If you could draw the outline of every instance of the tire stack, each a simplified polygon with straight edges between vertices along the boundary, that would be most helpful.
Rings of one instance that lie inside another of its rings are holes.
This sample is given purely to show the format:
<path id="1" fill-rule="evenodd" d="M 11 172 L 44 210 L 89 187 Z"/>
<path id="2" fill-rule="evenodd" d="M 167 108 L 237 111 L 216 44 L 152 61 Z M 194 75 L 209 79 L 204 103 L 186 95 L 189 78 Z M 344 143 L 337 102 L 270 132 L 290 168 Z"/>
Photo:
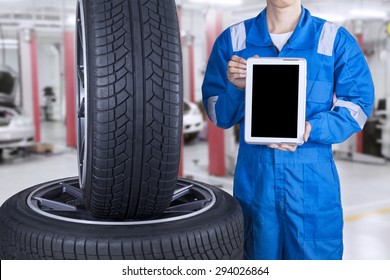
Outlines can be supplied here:
<path id="1" fill-rule="evenodd" d="M 79 176 L 44 183 L 25 190 L 9 198 L 0 209 L 0 259 L 243 259 L 243 219 L 241 209 L 237 201 L 227 193 L 204 183 L 178 178 L 182 133 L 182 65 L 179 28 L 175 0 L 77 0 L 76 45 L 77 139 Z"/>

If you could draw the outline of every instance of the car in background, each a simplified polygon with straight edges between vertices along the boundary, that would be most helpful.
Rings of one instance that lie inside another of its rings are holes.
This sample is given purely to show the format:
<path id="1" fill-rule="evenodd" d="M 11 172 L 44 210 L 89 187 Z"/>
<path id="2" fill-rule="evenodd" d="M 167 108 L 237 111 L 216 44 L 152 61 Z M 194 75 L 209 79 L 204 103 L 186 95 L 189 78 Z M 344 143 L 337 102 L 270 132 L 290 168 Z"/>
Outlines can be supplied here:
<path id="1" fill-rule="evenodd" d="M 16 96 L 17 90 L 17 77 L 16 72 L 15 72 L 9 67 L 4 65 L 0 65 L 0 103 L 7 104 L 14 104 Z"/>
<path id="2" fill-rule="evenodd" d="M 14 148 L 27 147 L 33 145 L 34 143 L 35 130 L 32 119 L 28 117 L 22 115 L 20 111 L 14 106 L 7 104 L 0 104 L 0 149 L 9 148 Z"/>
<path id="3" fill-rule="evenodd" d="M 185 143 L 188 143 L 196 139 L 204 127 L 205 125 L 205 121 L 201 111 L 199 107 L 196 103 L 191 102 L 188 100 L 184 100 L 183 117 L 183 131 L 184 139 Z"/>
<path id="4" fill-rule="evenodd" d="M 30 117 L 24 116 L 17 106 L 16 107 L 15 102 L 17 91 L 17 75 L 12 69 L 3 65 L 0 68 L 0 156 L 1 156 L 3 149 L 9 148 L 10 149 L 27 147 L 34 144 L 35 130 L 32 119 Z"/>

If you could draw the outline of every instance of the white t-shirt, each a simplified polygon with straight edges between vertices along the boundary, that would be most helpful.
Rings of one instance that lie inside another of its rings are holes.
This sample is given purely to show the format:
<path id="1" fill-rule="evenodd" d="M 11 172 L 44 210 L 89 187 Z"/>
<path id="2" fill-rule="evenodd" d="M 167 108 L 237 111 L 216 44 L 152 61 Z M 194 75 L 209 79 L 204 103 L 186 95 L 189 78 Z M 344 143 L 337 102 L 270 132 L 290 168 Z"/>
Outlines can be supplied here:
<path id="1" fill-rule="evenodd" d="M 277 47 L 279 51 L 281 51 L 283 47 L 291 36 L 293 32 L 287 32 L 289 33 L 277 34 L 270 34 L 273 44 Z"/>

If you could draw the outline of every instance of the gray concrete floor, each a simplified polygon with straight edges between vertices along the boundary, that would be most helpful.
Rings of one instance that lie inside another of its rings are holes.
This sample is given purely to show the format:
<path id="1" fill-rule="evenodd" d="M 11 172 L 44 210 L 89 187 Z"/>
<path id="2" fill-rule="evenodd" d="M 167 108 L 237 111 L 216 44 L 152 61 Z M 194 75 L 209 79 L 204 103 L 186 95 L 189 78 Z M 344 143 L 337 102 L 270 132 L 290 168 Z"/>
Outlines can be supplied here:
<path id="1" fill-rule="evenodd" d="M 340 160 L 336 160 L 342 185 L 342 197 L 344 208 L 345 223 L 344 230 L 344 259 L 355 260 L 390 260 L 390 164 L 380 165 L 367 164 Z M 0 176 L 1 180 L 0 199 L 0 204 L 16 193 L 31 186 L 54 179 L 77 176 L 77 153 L 75 149 L 66 147 L 65 140 L 65 128 L 62 123 L 43 122 L 41 142 L 54 144 L 53 154 L 46 154 L 10 155 L 6 151 L 4 159 L 0 161 Z M 219 177 L 208 175 L 208 155 L 207 142 L 196 140 L 194 142 L 186 144 L 183 151 L 184 161 L 184 177 L 188 177 L 217 186 L 231 194 L 233 177 L 229 176 Z"/>

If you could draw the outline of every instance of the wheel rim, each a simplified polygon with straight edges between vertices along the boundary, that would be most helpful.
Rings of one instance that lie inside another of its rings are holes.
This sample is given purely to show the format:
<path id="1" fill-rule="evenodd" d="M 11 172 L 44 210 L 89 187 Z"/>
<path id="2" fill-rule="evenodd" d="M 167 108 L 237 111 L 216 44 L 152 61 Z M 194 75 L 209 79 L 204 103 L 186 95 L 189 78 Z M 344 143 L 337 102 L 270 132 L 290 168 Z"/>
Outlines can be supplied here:
<path id="1" fill-rule="evenodd" d="M 76 18 L 76 99 L 77 125 L 77 149 L 80 187 L 84 188 L 85 185 L 87 154 L 88 149 L 87 144 L 87 120 L 88 114 L 87 110 L 88 106 L 87 98 L 88 94 L 87 83 L 87 74 L 86 52 L 85 27 L 83 2 L 82 0 L 78 0 L 77 5 Z"/>
<path id="2" fill-rule="evenodd" d="M 104 221 L 93 218 L 86 209 L 83 202 L 83 194 L 81 190 L 78 177 L 64 179 L 46 183 L 35 190 L 28 196 L 27 203 L 30 208 L 41 215 L 62 221 L 85 224 L 108 225 L 132 225 L 155 224 L 175 221 L 199 215 L 209 210 L 216 203 L 216 197 L 213 191 L 205 185 L 194 181 L 183 179 L 178 179 L 177 186 L 170 205 L 164 213 L 159 218 L 146 220 Z"/>

